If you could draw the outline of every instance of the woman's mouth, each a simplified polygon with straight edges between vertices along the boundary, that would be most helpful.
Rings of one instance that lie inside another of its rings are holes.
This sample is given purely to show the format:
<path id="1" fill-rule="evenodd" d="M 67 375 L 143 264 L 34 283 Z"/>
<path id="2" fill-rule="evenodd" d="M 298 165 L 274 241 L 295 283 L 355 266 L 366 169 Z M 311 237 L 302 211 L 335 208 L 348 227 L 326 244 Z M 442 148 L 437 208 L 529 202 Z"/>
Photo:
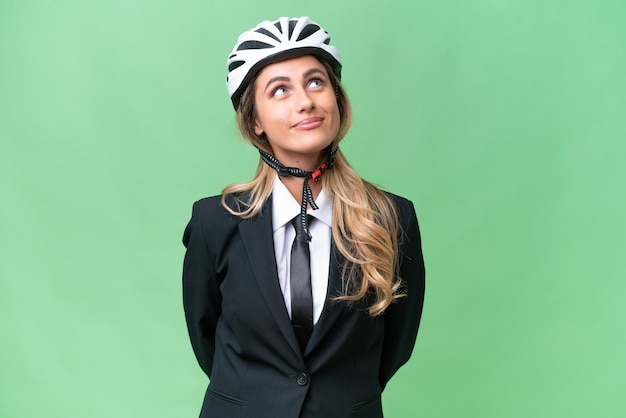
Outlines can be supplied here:
<path id="1" fill-rule="evenodd" d="M 292 126 L 294 127 L 292 128 L 303 130 L 307 130 L 314 129 L 322 125 L 324 119 L 320 117 L 311 117 L 298 122 Z"/>

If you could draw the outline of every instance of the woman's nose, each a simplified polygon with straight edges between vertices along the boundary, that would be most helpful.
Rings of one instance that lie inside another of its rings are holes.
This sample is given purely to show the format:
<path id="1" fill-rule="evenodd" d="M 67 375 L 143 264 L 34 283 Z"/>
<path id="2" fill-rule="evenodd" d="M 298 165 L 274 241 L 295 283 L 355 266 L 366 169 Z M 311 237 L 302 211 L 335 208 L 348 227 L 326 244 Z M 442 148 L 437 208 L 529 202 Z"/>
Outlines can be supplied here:
<path id="1" fill-rule="evenodd" d="M 298 112 L 309 111 L 314 108 L 314 102 L 309 92 L 305 89 L 301 89 L 296 92 L 296 104 Z"/>

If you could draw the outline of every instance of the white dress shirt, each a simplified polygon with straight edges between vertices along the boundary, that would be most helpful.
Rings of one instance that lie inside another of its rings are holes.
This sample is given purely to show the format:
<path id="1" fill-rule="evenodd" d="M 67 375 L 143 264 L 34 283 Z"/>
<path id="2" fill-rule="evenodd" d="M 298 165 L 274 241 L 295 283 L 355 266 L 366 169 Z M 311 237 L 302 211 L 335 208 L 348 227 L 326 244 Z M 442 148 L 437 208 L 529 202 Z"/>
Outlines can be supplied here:
<path id="1" fill-rule="evenodd" d="M 321 314 L 326 299 L 330 261 L 332 202 L 323 190 L 315 200 L 319 210 L 308 210 L 308 214 L 314 218 L 309 225 L 309 231 L 312 237 L 309 244 L 311 264 L 311 281 L 313 304 L 313 323 L 316 324 Z M 291 223 L 292 219 L 300 214 L 301 202 L 295 200 L 286 187 L 277 176 L 273 186 L 272 197 L 272 206 L 273 236 L 276 262 L 280 287 L 282 291 L 286 307 L 291 318 L 291 309 L 290 270 L 291 249 L 295 235 L 295 229 Z"/>

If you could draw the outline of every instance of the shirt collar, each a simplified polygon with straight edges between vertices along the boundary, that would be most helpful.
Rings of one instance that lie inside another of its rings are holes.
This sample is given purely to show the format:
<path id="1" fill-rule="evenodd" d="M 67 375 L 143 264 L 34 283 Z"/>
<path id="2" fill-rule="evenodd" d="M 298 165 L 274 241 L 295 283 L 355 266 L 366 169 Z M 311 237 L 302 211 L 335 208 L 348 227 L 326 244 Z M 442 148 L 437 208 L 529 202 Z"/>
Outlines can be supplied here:
<path id="1" fill-rule="evenodd" d="M 273 231 L 275 232 L 289 222 L 296 216 L 300 214 L 300 202 L 296 201 L 289 191 L 276 175 L 272 191 L 272 211 Z M 307 213 L 325 224 L 331 228 L 332 216 L 332 198 L 322 189 L 315 202 L 319 208 L 316 210 L 308 209 Z"/>

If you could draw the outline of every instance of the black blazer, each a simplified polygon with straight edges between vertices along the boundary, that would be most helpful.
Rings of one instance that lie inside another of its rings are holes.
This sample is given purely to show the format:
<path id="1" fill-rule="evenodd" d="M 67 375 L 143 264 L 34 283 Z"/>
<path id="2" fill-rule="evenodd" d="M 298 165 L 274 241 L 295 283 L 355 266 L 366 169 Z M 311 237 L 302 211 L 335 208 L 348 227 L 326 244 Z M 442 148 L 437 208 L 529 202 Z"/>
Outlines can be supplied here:
<path id="1" fill-rule="evenodd" d="M 183 242 L 187 248 L 183 272 L 183 300 L 190 339 L 199 364 L 210 379 L 200 417 L 223 418 L 347 418 L 382 418 L 381 393 L 391 377 L 409 358 L 413 349 L 422 312 L 425 274 L 417 220 L 412 202 L 391 194 L 398 210 L 400 222 L 401 275 L 407 296 L 391 306 L 383 316 L 370 317 L 360 304 L 351 306 L 330 299 L 341 294 L 341 255 L 332 249 L 327 301 L 304 352 L 300 349 L 287 312 L 278 280 L 273 243 L 271 197 L 258 217 L 246 220 L 231 215 L 222 207 L 219 196 L 203 199 L 194 204 L 192 217 L 184 233 Z"/>

